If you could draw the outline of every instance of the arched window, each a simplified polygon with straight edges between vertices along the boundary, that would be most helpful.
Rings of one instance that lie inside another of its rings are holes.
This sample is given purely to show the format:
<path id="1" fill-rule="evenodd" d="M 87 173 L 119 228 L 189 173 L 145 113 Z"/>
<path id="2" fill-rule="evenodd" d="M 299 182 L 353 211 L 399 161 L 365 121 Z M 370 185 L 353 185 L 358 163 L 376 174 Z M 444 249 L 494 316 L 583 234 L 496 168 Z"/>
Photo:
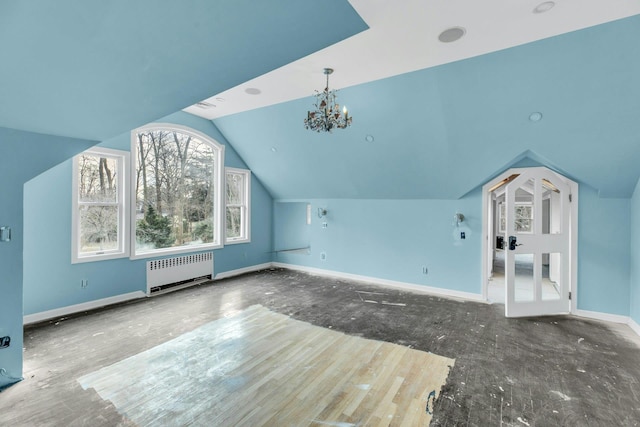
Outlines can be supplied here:
<path id="1" fill-rule="evenodd" d="M 221 247 L 223 243 L 225 227 L 223 221 L 224 200 L 221 186 L 224 182 L 224 146 L 204 134 L 188 128 L 171 124 L 153 124 L 132 131 L 132 172 L 131 176 L 132 222 L 132 258 L 154 256 Z"/>

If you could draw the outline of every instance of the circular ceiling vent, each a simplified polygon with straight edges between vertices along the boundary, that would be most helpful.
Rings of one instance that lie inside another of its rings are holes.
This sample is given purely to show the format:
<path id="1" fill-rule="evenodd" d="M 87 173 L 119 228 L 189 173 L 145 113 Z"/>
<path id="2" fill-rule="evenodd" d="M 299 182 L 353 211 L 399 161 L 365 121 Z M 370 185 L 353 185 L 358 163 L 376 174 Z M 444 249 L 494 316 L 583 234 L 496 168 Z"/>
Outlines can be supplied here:
<path id="1" fill-rule="evenodd" d="M 261 90 L 257 88 L 248 88 L 244 90 L 247 94 L 254 95 L 259 95 L 261 92 Z"/>
<path id="2" fill-rule="evenodd" d="M 533 13 L 539 14 L 542 13 L 546 12 L 553 8 L 555 6 L 555 2 L 553 1 L 547 1 L 540 4 L 533 9 Z"/>
<path id="3" fill-rule="evenodd" d="M 438 37 L 439 41 L 446 43 L 454 42 L 458 40 L 463 37 L 466 33 L 465 29 L 461 27 L 452 27 L 443 31 Z"/>

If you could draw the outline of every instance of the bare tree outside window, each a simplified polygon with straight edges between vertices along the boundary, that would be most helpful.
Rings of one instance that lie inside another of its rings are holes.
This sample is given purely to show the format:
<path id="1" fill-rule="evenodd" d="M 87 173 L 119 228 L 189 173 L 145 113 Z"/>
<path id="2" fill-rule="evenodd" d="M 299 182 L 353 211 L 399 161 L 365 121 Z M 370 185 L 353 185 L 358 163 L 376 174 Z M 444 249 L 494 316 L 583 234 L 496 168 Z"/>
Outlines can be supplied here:
<path id="1" fill-rule="evenodd" d="M 215 234 L 214 207 L 215 194 L 214 177 L 215 169 L 221 166 L 216 164 L 217 150 L 211 143 L 202 140 L 193 135 L 170 129 L 152 129 L 137 132 L 136 137 L 136 173 L 135 177 L 136 211 L 136 250 L 143 252 L 164 248 L 171 248 L 203 244 L 213 242 Z"/>
<path id="2" fill-rule="evenodd" d="M 242 214 L 244 199 L 244 175 L 242 174 L 228 172 L 226 175 L 226 237 L 229 239 L 240 237 L 242 234 Z"/>
<path id="3" fill-rule="evenodd" d="M 115 250 L 119 248 L 118 220 L 119 216 L 117 177 L 117 159 L 99 156 L 94 154 L 86 153 L 78 156 L 78 201 L 80 232 L 79 254 Z"/>

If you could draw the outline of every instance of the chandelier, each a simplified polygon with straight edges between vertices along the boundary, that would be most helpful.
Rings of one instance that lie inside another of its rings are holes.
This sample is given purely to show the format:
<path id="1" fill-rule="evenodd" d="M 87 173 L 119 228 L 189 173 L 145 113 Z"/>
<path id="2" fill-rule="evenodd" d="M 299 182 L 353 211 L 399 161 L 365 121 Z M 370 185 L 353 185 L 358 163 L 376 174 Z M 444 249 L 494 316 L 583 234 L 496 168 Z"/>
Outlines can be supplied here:
<path id="1" fill-rule="evenodd" d="M 329 90 L 329 76 L 334 70 L 330 68 L 324 68 L 324 72 L 327 80 L 326 86 L 323 92 L 316 91 L 315 111 L 309 111 L 306 119 L 304 120 L 305 128 L 318 132 L 330 132 L 335 128 L 343 129 L 351 125 L 352 117 L 348 117 L 348 110 L 344 106 L 341 113 L 339 104 L 336 103 L 336 90 Z"/>

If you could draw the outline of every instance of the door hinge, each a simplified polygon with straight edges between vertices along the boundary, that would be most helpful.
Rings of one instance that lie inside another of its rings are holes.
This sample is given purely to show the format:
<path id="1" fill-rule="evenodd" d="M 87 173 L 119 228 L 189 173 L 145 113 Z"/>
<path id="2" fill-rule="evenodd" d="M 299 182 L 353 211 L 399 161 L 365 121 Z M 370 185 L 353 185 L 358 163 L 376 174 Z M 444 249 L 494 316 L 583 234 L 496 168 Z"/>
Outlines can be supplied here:
<path id="1" fill-rule="evenodd" d="M 568 299 L 571 300 L 572 298 L 572 294 L 570 291 L 568 294 Z"/>
<path id="2" fill-rule="evenodd" d="M 569 194 L 569 201 L 571 204 L 572 200 L 572 194 Z"/>

